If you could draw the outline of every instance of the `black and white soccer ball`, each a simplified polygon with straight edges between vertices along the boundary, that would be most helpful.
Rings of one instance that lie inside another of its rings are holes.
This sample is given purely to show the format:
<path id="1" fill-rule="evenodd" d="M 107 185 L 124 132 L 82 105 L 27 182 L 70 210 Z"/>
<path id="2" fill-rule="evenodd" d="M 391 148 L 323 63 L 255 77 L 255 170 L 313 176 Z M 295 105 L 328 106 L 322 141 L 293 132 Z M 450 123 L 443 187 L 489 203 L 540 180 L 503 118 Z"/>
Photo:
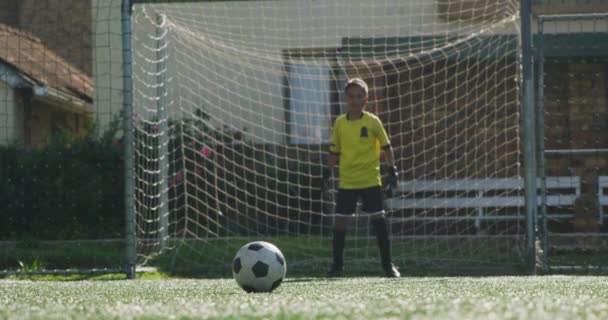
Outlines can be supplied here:
<path id="1" fill-rule="evenodd" d="M 232 268 L 233 276 L 239 286 L 247 292 L 270 292 L 277 288 L 282 282 L 286 274 L 286 261 L 281 251 L 274 245 L 270 243 L 262 241 L 255 241 L 247 244 L 239 249 L 233 261 Z"/>

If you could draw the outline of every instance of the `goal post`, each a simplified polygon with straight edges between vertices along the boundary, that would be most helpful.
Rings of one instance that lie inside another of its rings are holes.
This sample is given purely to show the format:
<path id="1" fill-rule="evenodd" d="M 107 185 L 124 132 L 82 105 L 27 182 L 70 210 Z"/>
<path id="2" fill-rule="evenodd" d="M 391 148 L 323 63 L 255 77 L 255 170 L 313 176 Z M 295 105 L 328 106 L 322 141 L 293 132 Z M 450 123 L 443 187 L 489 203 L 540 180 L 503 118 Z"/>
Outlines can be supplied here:
<path id="1" fill-rule="evenodd" d="M 248 240 L 267 240 L 280 246 L 295 271 L 317 272 L 329 262 L 333 215 L 319 186 L 332 123 L 342 111 L 342 87 L 349 77 L 363 77 L 370 86 L 369 110 L 382 118 L 396 153 L 403 193 L 392 201 L 388 213 L 395 257 L 398 262 L 414 268 L 491 267 L 520 268 L 530 258 L 529 235 L 525 202 L 535 201 L 523 192 L 534 179 L 523 180 L 523 147 L 520 143 L 521 76 L 520 14 L 518 1 L 480 1 L 472 4 L 457 0 L 433 2 L 395 1 L 372 3 L 361 1 L 270 2 L 266 1 L 133 1 L 132 23 L 134 160 L 134 195 L 137 230 L 137 263 L 169 262 L 172 268 L 226 269 L 236 249 Z M 366 216 L 358 216 L 349 232 L 346 257 L 362 270 L 377 262 L 374 236 Z"/>
<path id="2" fill-rule="evenodd" d="M 126 237 L 126 275 L 128 279 L 134 279 L 137 260 L 136 253 L 137 248 L 136 241 L 136 219 L 135 204 L 136 200 L 135 177 L 135 153 L 133 149 L 135 144 L 133 117 L 133 66 L 132 61 L 133 57 L 132 52 L 132 5 L 131 0 L 122 0 L 121 13 L 122 40 L 123 78 L 123 91 L 124 129 L 124 144 L 125 148 L 124 165 L 125 174 L 124 178 L 125 188 L 125 223 L 126 229 L 125 233 Z"/>
<path id="3" fill-rule="evenodd" d="M 526 221 L 526 254 L 527 270 L 529 274 L 536 274 L 537 256 L 536 248 L 537 234 L 537 210 L 538 204 L 537 189 L 537 175 L 536 120 L 536 112 L 534 102 L 534 82 L 533 73 L 534 67 L 532 47 L 532 0 L 522 0 L 520 9 L 521 21 L 521 40 L 522 62 L 522 109 L 523 116 L 525 141 L 524 146 L 525 185 Z"/>

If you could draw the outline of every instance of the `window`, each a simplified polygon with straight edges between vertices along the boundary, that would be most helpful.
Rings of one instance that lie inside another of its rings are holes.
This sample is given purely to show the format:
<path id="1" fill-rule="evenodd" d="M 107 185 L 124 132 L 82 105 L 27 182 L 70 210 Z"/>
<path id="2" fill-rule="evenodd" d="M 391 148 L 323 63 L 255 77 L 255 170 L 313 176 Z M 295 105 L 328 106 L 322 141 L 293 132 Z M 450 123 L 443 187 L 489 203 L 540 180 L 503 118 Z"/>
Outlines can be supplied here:
<path id="1" fill-rule="evenodd" d="M 285 89 L 284 94 L 286 110 L 288 143 L 293 144 L 328 144 L 331 139 L 331 128 L 333 117 L 339 110 L 339 97 L 337 88 L 335 55 L 333 52 L 309 50 L 302 50 L 285 54 Z"/>

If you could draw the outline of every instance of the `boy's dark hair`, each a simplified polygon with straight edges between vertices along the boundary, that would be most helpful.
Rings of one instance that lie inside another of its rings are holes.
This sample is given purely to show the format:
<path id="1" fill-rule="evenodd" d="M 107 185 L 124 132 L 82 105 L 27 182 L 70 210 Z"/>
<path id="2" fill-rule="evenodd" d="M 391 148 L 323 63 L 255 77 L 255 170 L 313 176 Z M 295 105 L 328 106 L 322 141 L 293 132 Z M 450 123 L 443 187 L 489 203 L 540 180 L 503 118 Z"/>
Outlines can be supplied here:
<path id="1" fill-rule="evenodd" d="M 368 94 L 368 86 L 367 84 L 363 79 L 359 78 L 353 78 L 348 80 L 344 87 L 344 92 L 346 93 L 347 90 L 351 87 L 355 86 L 359 87 L 363 89 L 366 95 Z"/>

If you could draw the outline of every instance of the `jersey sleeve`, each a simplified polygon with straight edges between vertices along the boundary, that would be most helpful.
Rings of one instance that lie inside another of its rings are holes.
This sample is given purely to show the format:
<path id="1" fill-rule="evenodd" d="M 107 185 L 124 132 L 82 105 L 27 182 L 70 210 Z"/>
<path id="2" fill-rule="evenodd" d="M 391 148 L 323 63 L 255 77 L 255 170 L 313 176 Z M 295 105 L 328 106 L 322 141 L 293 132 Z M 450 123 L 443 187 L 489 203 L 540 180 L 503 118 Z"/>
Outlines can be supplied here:
<path id="1" fill-rule="evenodd" d="M 336 154 L 340 154 L 341 148 L 340 138 L 339 133 L 339 122 L 340 121 L 336 120 L 332 129 L 332 135 L 331 139 L 330 152 Z"/>
<path id="2" fill-rule="evenodd" d="M 390 145 L 390 141 L 388 137 L 387 133 L 380 119 L 376 118 L 374 122 L 375 130 L 376 135 L 380 142 L 380 147 L 385 147 Z"/>

